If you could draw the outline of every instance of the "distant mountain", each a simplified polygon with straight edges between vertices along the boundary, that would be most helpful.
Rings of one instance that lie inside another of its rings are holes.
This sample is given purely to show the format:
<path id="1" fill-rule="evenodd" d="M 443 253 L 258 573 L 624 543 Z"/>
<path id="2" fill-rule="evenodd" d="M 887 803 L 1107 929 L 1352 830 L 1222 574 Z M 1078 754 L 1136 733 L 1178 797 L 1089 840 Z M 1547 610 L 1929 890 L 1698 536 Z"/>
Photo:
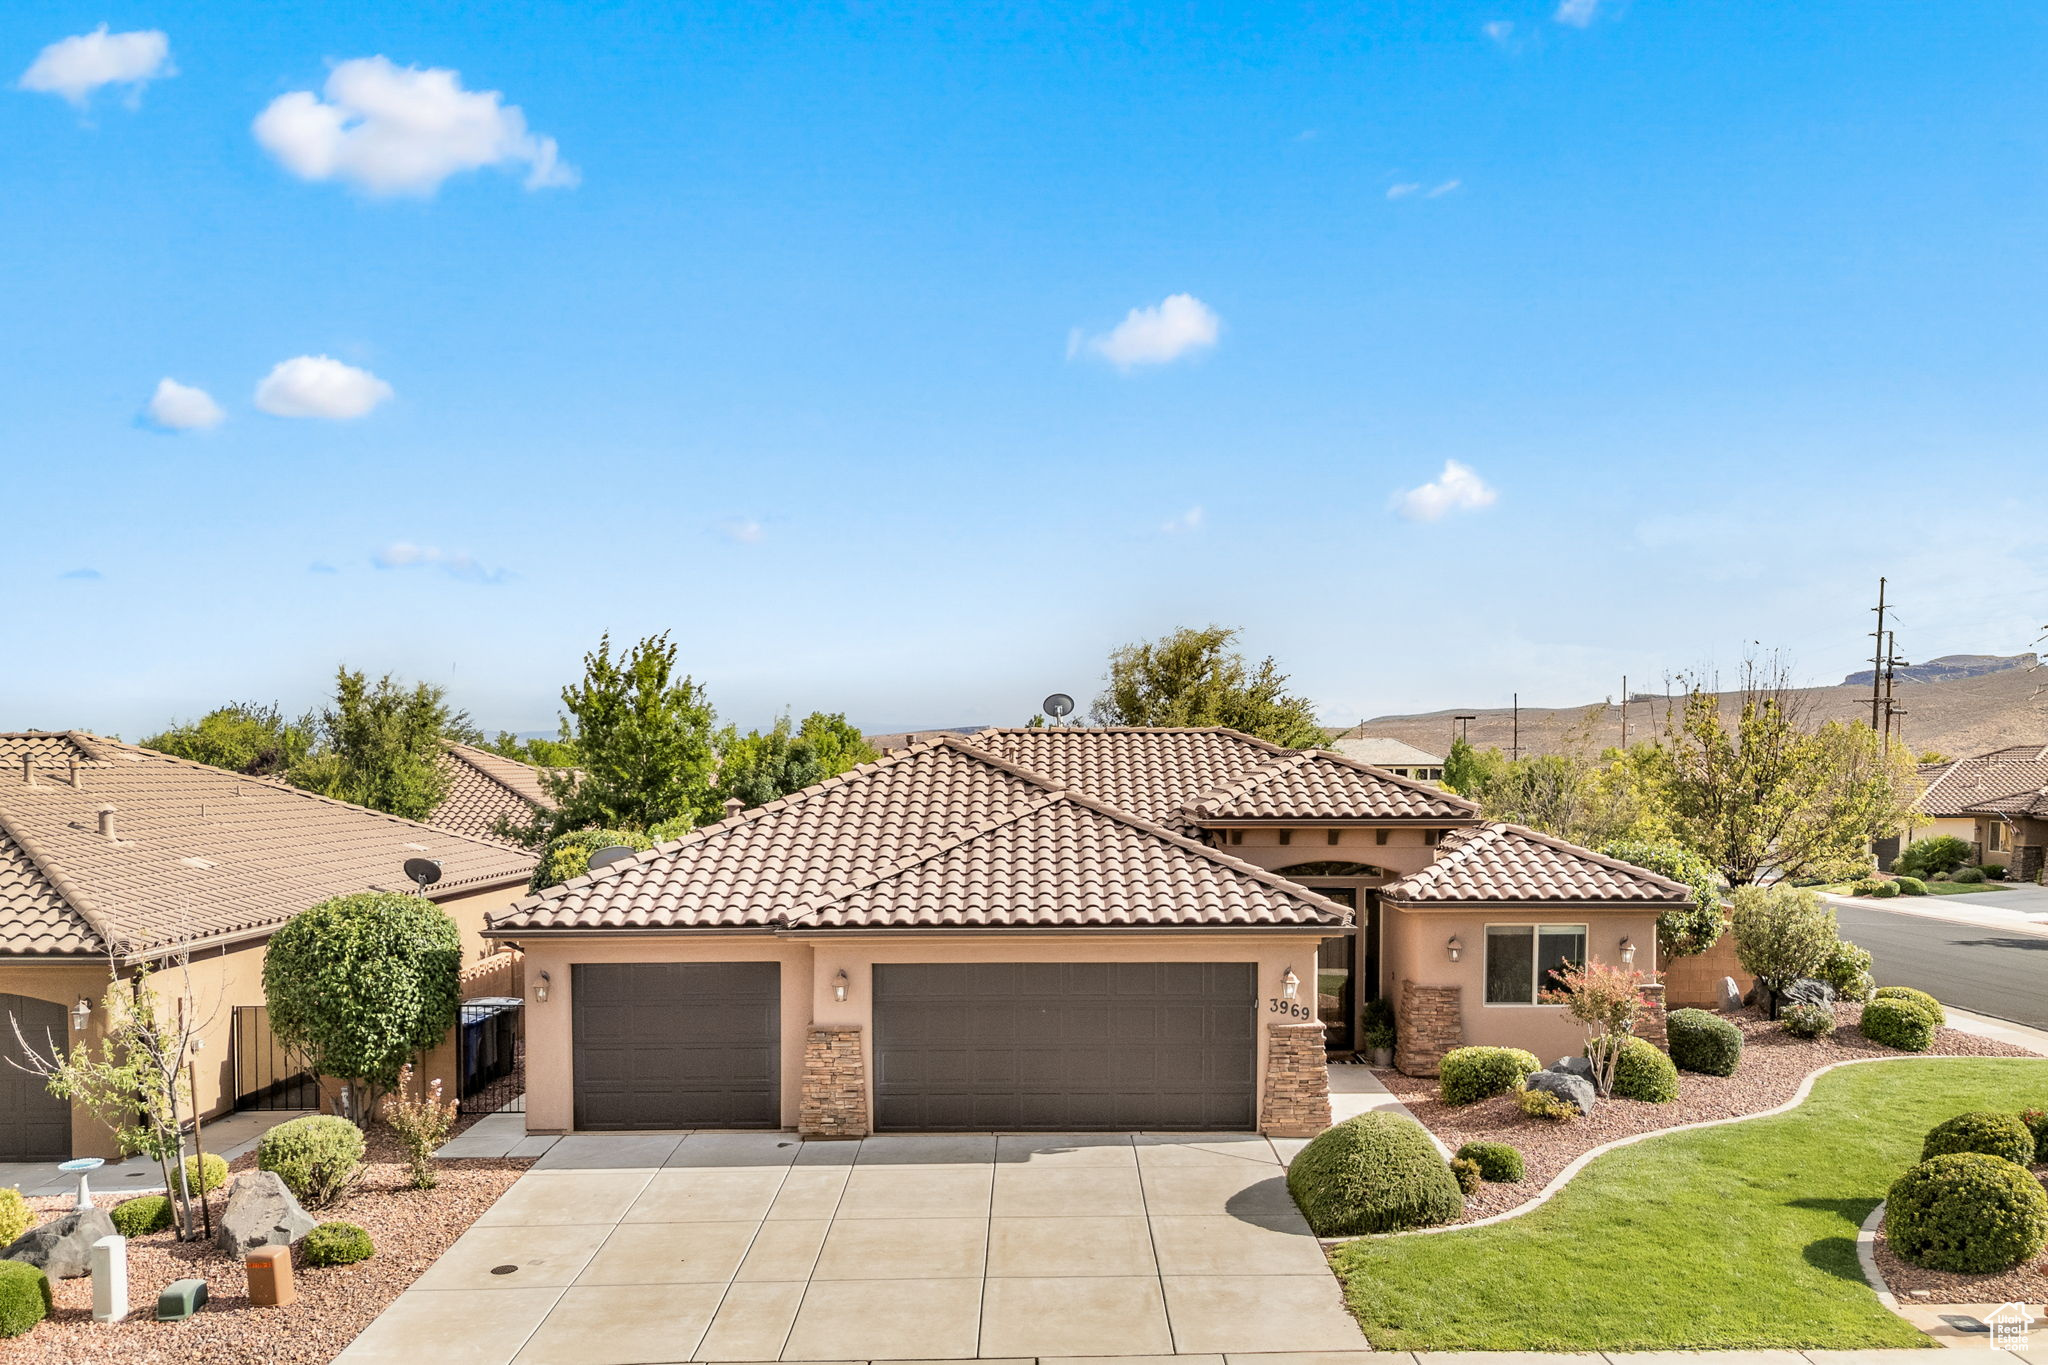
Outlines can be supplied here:
<path id="1" fill-rule="evenodd" d="M 1899 681 L 1938 682 L 1978 676 L 2010 669 L 2034 667 L 2038 661 L 2034 653 L 2025 653 L 2011 656 L 1965 655 L 1947 655 L 1926 662 L 1897 669 L 1894 676 Z M 1874 678 L 1873 670 L 1867 669 L 1847 674 L 1843 686 L 1870 686 Z"/>

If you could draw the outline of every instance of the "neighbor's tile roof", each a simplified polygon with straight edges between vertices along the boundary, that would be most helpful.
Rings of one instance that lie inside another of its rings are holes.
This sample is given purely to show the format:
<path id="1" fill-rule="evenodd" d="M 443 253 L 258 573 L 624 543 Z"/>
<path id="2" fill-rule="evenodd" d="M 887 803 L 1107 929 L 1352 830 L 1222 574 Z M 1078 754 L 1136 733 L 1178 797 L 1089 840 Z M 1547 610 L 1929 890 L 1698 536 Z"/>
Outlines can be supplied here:
<path id="1" fill-rule="evenodd" d="M 1344 909 L 1297 885 L 977 749 L 973 742 L 950 738 L 914 747 L 531 897 L 491 919 L 493 933 L 602 929 L 775 928 L 798 929 L 1342 925 Z"/>
<path id="2" fill-rule="evenodd" d="M 1195 820 L 1259 819 L 1409 819 L 1469 822 L 1478 818 L 1476 805 L 1421 781 L 1405 778 L 1336 754 L 1317 750 L 1279 756 L 1226 786 L 1203 792 L 1194 799 L 1189 812 Z"/>
<path id="3" fill-rule="evenodd" d="M 534 862 L 530 854 L 308 793 L 82 733 L 0 735 L 0 954 L 149 953 L 179 943 L 264 931 L 327 896 L 374 889 L 408 889 L 400 867 L 409 856 L 436 857 L 445 869 L 439 892 L 524 874 Z M 114 842 L 99 836 L 99 812 L 114 807 Z M 33 783 L 22 774 L 21 755 L 32 758 Z M 78 762 L 76 787 L 69 765 Z"/>
<path id="4" fill-rule="evenodd" d="M 554 803 L 540 783 L 543 770 L 487 751 L 450 741 L 444 743 L 441 765 L 449 780 L 449 792 L 430 817 L 430 824 L 479 838 L 499 840 L 498 831 L 501 819 L 514 827 L 530 823 L 538 811 L 553 810 Z"/>
<path id="5" fill-rule="evenodd" d="M 1969 809 L 1964 813 L 2040 816 L 2048 816 L 2048 786 L 1985 801 Z"/>
<path id="6" fill-rule="evenodd" d="M 1418 766 L 1441 767 L 1445 761 L 1443 757 L 1429 753 L 1396 738 L 1381 736 L 1347 736 L 1333 741 L 1332 748 L 1341 755 L 1364 763 L 1385 767 L 1391 766 L 1412 767 Z"/>
<path id="7" fill-rule="evenodd" d="M 1692 900 L 1692 888 L 1647 870 L 1603 856 L 1518 825 L 1491 822 L 1478 828 L 1454 830 L 1443 837 L 1434 864 L 1379 888 L 1380 899 L 1400 904 L 1512 903 L 1517 904 L 1638 902 L 1662 905 Z"/>
<path id="8" fill-rule="evenodd" d="M 1996 751 L 1921 770 L 1930 780 L 1918 803 L 1922 812 L 1933 817 L 1961 816 L 1986 807 L 1988 803 L 2023 793 L 2036 792 L 2048 784 L 2048 746 L 2021 746 Z"/>

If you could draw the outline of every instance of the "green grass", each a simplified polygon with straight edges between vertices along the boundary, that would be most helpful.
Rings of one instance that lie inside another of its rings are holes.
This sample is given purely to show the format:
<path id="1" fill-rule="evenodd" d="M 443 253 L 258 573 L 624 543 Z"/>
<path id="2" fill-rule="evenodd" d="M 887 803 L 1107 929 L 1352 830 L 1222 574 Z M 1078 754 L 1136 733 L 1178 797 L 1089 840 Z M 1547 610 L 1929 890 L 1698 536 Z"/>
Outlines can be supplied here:
<path id="1" fill-rule="evenodd" d="M 2048 1060 L 1958 1059 L 1861 1064 L 1822 1075 L 1806 1103 L 1787 1115 L 1651 1139 L 1598 1158 L 1545 1207 L 1504 1224 L 1445 1234 L 1365 1239 L 1340 1248 L 1333 1258 L 1350 1306 L 1376 1348 L 1406 1350 L 1555 1350 L 1879 1347 L 1929 1346 L 1925 1337 L 1879 1305 L 1860 1275 L 1854 1246 L 1857 1229 L 1896 1176 L 1917 1159 L 1924 1133 L 1939 1121 L 1973 1109 L 2015 1110 L 2048 1101 Z"/>
<path id="2" fill-rule="evenodd" d="M 1942 896 L 1970 894 L 2011 889 L 2012 883 L 1983 883 L 1927 882 L 1928 895 Z M 1845 896 L 1853 895 L 1847 882 L 1811 888 L 1819 891 Z M 1903 895 L 1886 899 L 1907 902 L 1917 898 Z M 1856 898 L 1877 903 L 1877 898 L 1865 896 Z"/>

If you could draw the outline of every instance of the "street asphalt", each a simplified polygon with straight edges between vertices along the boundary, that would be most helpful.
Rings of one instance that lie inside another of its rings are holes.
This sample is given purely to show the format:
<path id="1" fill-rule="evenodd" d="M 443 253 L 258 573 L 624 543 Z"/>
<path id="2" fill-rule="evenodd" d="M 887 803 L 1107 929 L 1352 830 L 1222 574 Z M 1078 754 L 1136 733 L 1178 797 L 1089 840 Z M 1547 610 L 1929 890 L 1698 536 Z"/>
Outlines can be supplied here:
<path id="1" fill-rule="evenodd" d="M 2048 935 L 1987 927 L 1839 904 L 1835 906 L 1841 934 L 1873 953 L 1875 977 L 1880 985 L 1904 985 L 1925 989 L 1944 1002 L 1964 1010 L 2035 1027 L 2048 1028 Z"/>

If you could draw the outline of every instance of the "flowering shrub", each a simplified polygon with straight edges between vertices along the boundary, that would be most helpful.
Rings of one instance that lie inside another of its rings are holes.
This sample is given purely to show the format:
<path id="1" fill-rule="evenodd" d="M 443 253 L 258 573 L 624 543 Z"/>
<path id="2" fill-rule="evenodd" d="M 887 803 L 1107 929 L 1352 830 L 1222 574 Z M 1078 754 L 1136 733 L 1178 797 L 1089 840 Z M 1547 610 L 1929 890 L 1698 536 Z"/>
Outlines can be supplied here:
<path id="1" fill-rule="evenodd" d="M 383 1098 L 382 1115 L 399 1139 L 406 1152 L 414 1189 L 431 1189 L 438 1182 L 432 1155 L 447 1139 L 456 1118 L 457 1101 L 442 1099 L 442 1082 L 438 1077 L 429 1083 L 422 1095 L 413 1083 L 413 1068 L 409 1063 L 400 1070 L 394 1090 Z"/>
<path id="2" fill-rule="evenodd" d="M 1542 1002 L 1561 1005 L 1587 1029 L 1586 1056 L 1592 1061 L 1596 1088 L 1603 1097 L 1612 1093 L 1616 1066 L 1644 1008 L 1650 1004 L 1642 989 L 1654 978 L 1633 968 L 1612 966 L 1593 959 L 1583 967 L 1566 966 L 1557 973 L 1563 989 L 1543 993 Z"/>

